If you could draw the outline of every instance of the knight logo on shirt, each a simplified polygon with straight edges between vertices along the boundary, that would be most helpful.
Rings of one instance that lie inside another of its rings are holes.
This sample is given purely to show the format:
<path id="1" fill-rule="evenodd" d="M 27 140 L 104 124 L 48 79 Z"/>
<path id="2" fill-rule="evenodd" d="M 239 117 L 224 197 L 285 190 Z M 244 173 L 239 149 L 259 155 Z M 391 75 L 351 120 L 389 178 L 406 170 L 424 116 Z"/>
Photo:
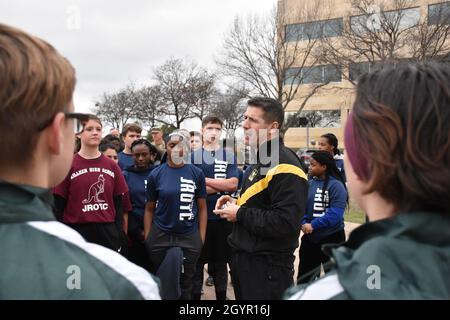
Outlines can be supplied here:
<path id="1" fill-rule="evenodd" d="M 193 207 L 193 202 L 195 191 L 196 186 L 193 180 L 187 179 L 180 177 L 180 207 L 179 220 L 182 221 L 188 220 L 193 220 L 194 216 L 192 211 Z"/>
<path id="2" fill-rule="evenodd" d="M 85 212 L 101 210 L 108 210 L 108 205 L 105 200 L 100 199 L 99 196 L 104 193 L 104 187 L 105 179 L 103 175 L 104 174 L 100 174 L 97 181 L 90 186 L 88 190 L 87 198 L 82 201 L 84 205 L 82 211 Z"/>

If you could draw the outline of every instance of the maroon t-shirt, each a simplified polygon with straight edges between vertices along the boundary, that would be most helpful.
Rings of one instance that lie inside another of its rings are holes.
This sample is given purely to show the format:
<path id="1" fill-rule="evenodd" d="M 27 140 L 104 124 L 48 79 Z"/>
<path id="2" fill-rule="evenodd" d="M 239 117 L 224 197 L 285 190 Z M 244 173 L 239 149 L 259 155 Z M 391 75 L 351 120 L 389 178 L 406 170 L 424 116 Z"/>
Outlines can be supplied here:
<path id="1" fill-rule="evenodd" d="M 63 219 L 65 223 L 102 223 L 115 221 L 115 209 L 113 200 L 113 196 L 121 195 L 128 192 L 126 182 L 120 169 L 116 163 L 102 154 L 99 158 L 93 159 L 85 159 L 78 154 L 75 154 L 71 168 L 67 176 L 62 183 L 55 187 L 53 191 L 56 194 L 66 199 L 67 202 Z"/>

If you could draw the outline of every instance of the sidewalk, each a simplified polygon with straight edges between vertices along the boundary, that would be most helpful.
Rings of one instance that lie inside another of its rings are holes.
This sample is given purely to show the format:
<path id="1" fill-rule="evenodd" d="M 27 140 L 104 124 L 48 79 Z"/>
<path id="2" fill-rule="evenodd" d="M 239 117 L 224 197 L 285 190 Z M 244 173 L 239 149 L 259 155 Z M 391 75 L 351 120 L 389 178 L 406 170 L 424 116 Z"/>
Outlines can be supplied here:
<path id="1" fill-rule="evenodd" d="M 204 293 L 201 297 L 202 300 L 215 300 L 215 297 L 214 286 L 208 287 L 210 286 L 203 285 Z M 356 223 L 346 222 L 345 223 L 345 231 L 348 239 L 348 237 L 349 233 L 354 229 L 360 225 Z M 233 288 L 231 284 L 231 280 L 229 278 L 229 281 L 227 289 L 227 299 L 230 300 L 235 300 L 235 298 Z M 298 247 L 295 252 L 295 257 L 296 257 L 294 266 L 295 270 L 294 279 L 296 279 L 298 263 Z M 208 276 L 207 272 L 206 271 L 206 266 L 205 264 L 204 273 L 204 280 L 206 280 Z M 302 234 L 301 233 L 300 238 L 301 238 Z M 300 239 L 299 240 L 300 243 Z"/>

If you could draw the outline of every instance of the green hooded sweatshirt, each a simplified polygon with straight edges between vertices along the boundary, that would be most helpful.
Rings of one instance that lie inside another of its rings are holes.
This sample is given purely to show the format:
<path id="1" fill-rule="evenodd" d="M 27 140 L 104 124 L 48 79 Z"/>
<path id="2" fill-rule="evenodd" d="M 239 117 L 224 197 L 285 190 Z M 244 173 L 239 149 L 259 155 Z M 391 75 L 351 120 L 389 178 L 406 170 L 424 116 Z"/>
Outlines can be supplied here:
<path id="1" fill-rule="evenodd" d="M 52 209 L 53 200 L 50 190 L 0 181 L 0 299 L 160 299 L 158 287 L 152 276 L 143 269 L 133 264 L 117 253 L 104 247 L 86 242 L 76 231 L 54 220 Z"/>
<path id="2" fill-rule="evenodd" d="M 377 221 L 363 225 L 354 230 L 346 243 L 338 247 L 324 246 L 324 253 L 330 252 L 332 263 L 335 267 L 323 278 L 308 286 L 300 286 L 289 289 L 285 295 L 289 299 L 450 299 L 450 213 L 445 214 L 416 212 L 417 213 L 401 213 L 392 218 Z"/>

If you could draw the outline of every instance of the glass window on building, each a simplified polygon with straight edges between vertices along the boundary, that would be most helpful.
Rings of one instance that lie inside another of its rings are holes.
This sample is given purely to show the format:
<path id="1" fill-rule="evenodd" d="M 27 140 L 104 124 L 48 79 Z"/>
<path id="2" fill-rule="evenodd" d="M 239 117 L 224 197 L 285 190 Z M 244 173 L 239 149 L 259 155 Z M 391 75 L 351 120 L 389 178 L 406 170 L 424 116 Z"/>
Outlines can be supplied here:
<path id="1" fill-rule="evenodd" d="M 343 31 L 343 18 L 338 18 L 340 19 L 336 19 L 325 21 L 323 28 L 323 36 L 326 37 L 332 37 L 341 36 Z"/>
<path id="2" fill-rule="evenodd" d="M 404 30 L 415 26 L 419 23 L 420 19 L 420 8 L 411 8 L 398 11 L 389 11 L 384 13 L 384 19 L 389 23 L 393 24 L 396 30 Z"/>
<path id="3" fill-rule="evenodd" d="M 367 23 L 368 17 L 364 15 L 359 15 L 361 16 L 354 16 L 350 18 L 350 25 L 352 32 L 359 35 L 367 33 Z"/>
<path id="4" fill-rule="evenodd" d="M 353 81 L 357 81 L 359 78 L 361 76 L 366 73 L 369 73 L 371 70 L 371 63 L 369 62 L 364 62 L 360 63 L 354 63 L 350 64 L 349 71 L 349 79 Z"/>
<path id="5" fill-rule="evenodd" d="M 343 21 L 344 20 L 341 18 L 323 21 L 318 21 L 296 24 L 285 25 L 285 41 L 290 42 L 303 41 L 317 39 L 324 37 L 330 37 L 341 36 L 343 29 Z"/>
<path id="6" fill-rule="evenodd" d="M 349 69 L 349 79 L 352 81 L 357 81 L 363 75 L 370 72 L 384 68 L 386 66 L 392 66 L 397 67 L 395 66 L 400 65 L 411 62 L 406 58 L 402 59 L 398 59 L 393 61 L 387 62 L 389 61 L 383 62 L 379 61 L 373 62 L 368 62 L 354 63 L 350 64 Z"/>
<path id="7" fill-rule="evenodd" d="M 301 79 L 301 68 L 290 68 L 286 70 L 286 74 L 285 78 L 284 85 L 292 85 L 300 83 Z"/>
<path id="8" fill-rule="evenodd" d="M 325 65 L 327 66 L 323 66 L 324 72 L 324 82 L 338 82 L 342 81 L 342 69 L 340 66 L 332 65 Z"/>
<path id="9" fill-rule="evenodd" d="M 352 16 L 350 19 L 350 24 L 352 32 L 359 35 L 363 35 L 371 32 L 375 32 L 379 30 L 384 26 L 390 29 L 399 30 L 403 30 L 414 26 L 418 24 L 420 20 L 420 8 L 410 8 L 406 9 L 393 11 L 387 11 L 379 13 L 375 13 L 370 15 L 364 15 Z"/>
<path id="10" fill-rule="evenodd" d="M 299 68 L 291 68 L 286 71 L 286 77 L 284 83 L 286 85 L 297 84 L 301 82 L 303 84 L 316 84 L 328 82 L 338 82 L 342 81 L 342 69 L 340 66 L 332 65 L 321 65 L 323 66 L 318 66 Z"/>
<path id="11" fill-rule="evenodd" d="M 290 25 L 286 25 L 285 28 L 285 41 L 288 42 L 296 42 L 302 40 L 303 26 L 302 24 L 292 24 Z"/>
<path id="12" fill-rule="evenodd" d="M 303 68 L 302 73 L 302 84 L 307 84 L 322 83 L 323 81 L 323 66 L 315 66 L 313 67 L 307 67 Z"/>
<path id="13" fill-rule="evenodd" d="M 307 127 L 330 128 L 335 128 L 341 126 L 341 114 L 340 110 L 306 110 L 301 112 L 297 115 L 294 114 L 290 116 L 297 116 L 297 121 L 293 121 L 293 127 Z M 303 125 L 299 122 L 300 118 L 306 118 L 308 124 Z"/>
<path id="14" fill-rule="evenodd" d="M 429 5 L 428 10 L 428 22 L 430 25 L 435 24 L 450 24 L 450 1 L 446 2 L 437 4 Z"/>

